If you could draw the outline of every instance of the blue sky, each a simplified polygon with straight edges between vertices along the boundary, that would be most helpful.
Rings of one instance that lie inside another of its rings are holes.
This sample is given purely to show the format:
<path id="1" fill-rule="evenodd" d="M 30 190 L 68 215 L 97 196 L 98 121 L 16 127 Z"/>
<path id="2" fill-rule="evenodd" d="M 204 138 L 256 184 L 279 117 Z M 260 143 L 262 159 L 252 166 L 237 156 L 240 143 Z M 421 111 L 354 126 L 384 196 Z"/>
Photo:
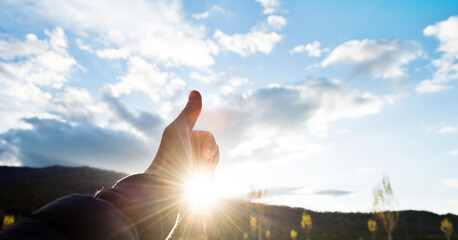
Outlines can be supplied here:
<path id="1" fill-rule="evenodd" d="M 270 190 L 269 203 L 303 207 L 321 211 L 371 211 L 372 190 L 386 173 L 390 178 L 401 209 L 416 209 L 458 214 L 458 98 L 456 81 L 458 77 L 458 4 L 454 1 L 294 1 L 268 0 L 210 1 L 68 1 L 64 3 L 50 0 L 36 2 L 8 0 L 0 2 L 0 164 L 33 166 L 64 165 L 75 166 L 86 165 L 131 173 L 143 171 L 154 156 L 162 130 L 180 111 L 190 90 L 197 89 L 203 94 L 204 108 L 196 127 L 214 132 L 222 154 L 215 181 L 225 195 L 239 196 L 253 185 Z"/>

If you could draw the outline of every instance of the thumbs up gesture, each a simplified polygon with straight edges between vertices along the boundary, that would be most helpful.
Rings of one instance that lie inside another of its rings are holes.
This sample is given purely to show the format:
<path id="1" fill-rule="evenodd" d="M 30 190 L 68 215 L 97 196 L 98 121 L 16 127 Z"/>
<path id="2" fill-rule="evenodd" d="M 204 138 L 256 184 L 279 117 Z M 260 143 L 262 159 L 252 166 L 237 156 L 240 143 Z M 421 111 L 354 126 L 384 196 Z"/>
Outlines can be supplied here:
<path id="1" fill-rule="evenodd" d="M 198 91 L 192 91 L 189 95 L 188 101 L 185 107 L 176 119 L 169 125 L 164 130 L 158 151 L 152 163 L 144 173 L 155 174 L 172 184 L 180 185 L 185 183 L 186 179 L 193 174 L 202 174 L 212 176 L 215 168 L 219 160 L 219 149 L 213 135 L 207 131 L 197 131 L 193 130 L 195 124 L 200 114 L 202 107 L 202 97 Z"/>

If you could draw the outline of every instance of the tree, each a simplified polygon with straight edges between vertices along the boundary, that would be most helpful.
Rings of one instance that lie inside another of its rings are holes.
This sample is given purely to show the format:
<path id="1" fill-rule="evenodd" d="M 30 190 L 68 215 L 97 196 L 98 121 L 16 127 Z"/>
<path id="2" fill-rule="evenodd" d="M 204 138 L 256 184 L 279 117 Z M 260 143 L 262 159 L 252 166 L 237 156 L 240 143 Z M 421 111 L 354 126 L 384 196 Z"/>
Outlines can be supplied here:
<path id="1" fill-rule="evenodd" d="M 399 212 L 392 209 L 397 206 L 397 202 L 394 195 L 388 176 L 384 176 L 381 184 L 375 187 L 374 191 L 373 214 L 382 221 L 383 225 L 388 237 L 388 240 L 392 240 L 392 234 L 399 220 Z"/>
<path id="2" fill-rule="evenodd" d="M 296 231 L 293 229 L 291 229 L 290 234 L 290 238 L 291 236 L 292 240 L 296 240 L 298 235 L 297 231 Z"/>
<path id="3" fill-rule="evenodd" d="M 443 233 L 444 231 L 444 234 L 447 240 L 449 240 L 451 239 L 451 235 L 453 231 L 453 224 L 446 218 L 441 222 L 441 226 L 440 228 Z"/>
<path id="4" fill-rule="evenodd" d="M 372 219 L 369 219 L 367 225 L 368 223 L 368 228 L 372 235 L 372 239 L 375 240 L 376 238 L 376 233 L 378 228 L 377 225 L 376 221 Z"/>
<path id="5" fill-rule="evenodd" d="M 302 215 L 301 227 L 305 230 L 307 239 L 308 240 L 310 239 L 310 232 L 313 226 L 312 221 L 312 220 L 311 216 L 304 211 Z"/>

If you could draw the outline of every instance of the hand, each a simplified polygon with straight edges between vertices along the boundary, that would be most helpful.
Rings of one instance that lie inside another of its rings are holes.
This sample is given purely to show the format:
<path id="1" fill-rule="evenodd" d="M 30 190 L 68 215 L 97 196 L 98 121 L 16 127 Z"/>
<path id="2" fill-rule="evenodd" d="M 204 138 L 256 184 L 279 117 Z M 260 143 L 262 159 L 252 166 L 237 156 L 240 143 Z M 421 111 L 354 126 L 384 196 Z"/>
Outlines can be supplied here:
<path id="1" fill-rule="evenodd" d="M 212 133 L 205 131 L 193 131 L 193 128 L 200 114 L 202 106 L 202 99 L 199 91 L 192 91 L 189 95 L 187 104 L 178 117 L 169 125 L 164 130 L 158 151 L 152 163 L 144 173 L 155 174 L 172 184 L 182 185 L 192 174 L 204 174 L 212 176 L 215 168 L 219 160 L 219 150 Z"/>

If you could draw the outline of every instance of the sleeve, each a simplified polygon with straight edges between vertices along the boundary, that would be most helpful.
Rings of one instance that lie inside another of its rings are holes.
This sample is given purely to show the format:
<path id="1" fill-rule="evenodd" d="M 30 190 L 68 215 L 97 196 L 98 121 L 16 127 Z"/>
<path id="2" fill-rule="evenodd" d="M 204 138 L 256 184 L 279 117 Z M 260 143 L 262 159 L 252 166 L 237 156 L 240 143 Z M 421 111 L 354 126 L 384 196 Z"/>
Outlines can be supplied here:
<path id="1" fill-rule="evenodd" d="M 178 210 L 176 198 L 176 191 L 165 184 L 156 176 L 144 174 L 136 174 L 121 180 L 112 188 L 104 189 L 95 196 L 76 194 L 63 197 L 41 208 L 28 217 L 0 232 L 0 239 L 143 239 L 161 240 L 166 238 L 173 227 L 177 218 Z"/>

